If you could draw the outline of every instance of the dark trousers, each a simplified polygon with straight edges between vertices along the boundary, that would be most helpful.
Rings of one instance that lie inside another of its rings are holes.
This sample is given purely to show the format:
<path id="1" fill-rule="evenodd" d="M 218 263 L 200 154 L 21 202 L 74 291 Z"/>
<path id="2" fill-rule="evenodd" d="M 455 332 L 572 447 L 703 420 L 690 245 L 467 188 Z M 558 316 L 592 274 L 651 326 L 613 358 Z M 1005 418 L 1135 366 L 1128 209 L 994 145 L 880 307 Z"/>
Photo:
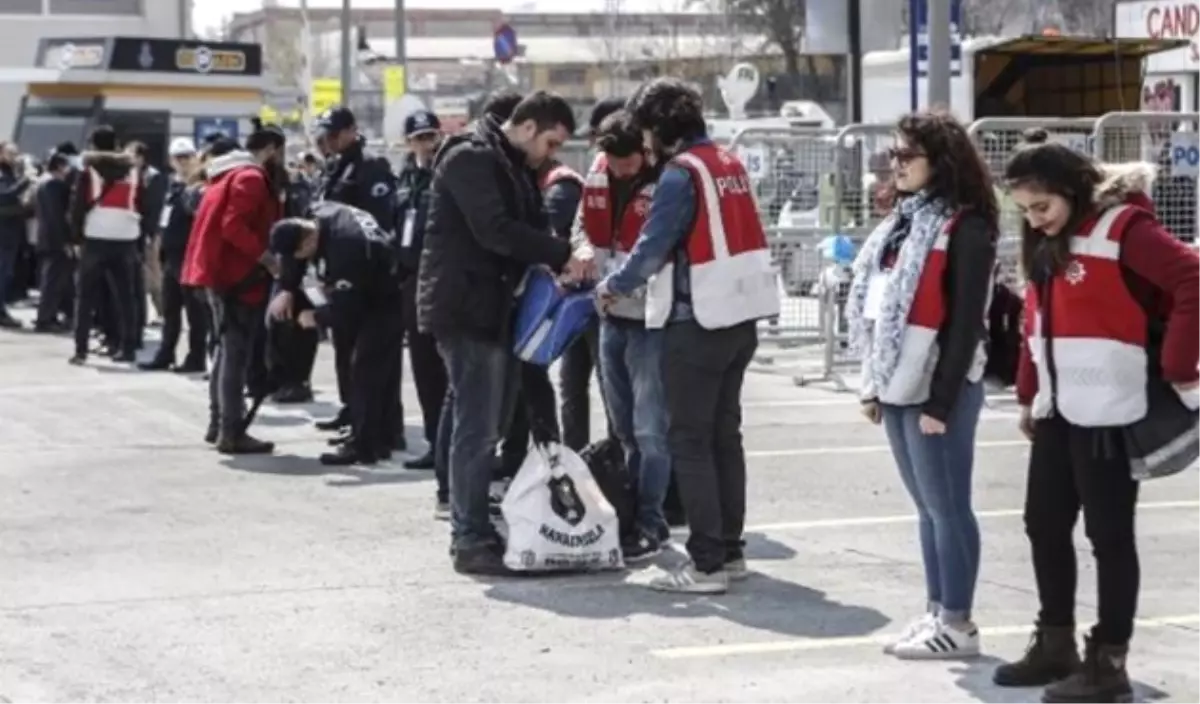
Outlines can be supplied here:
<path id="1" fill-rule="evenodd" d="M 215 363 L 209 384 L 210 422 L 215 423 L 224 437 L 235 438 L 242 434 L 245 414 L 245 390 L 257 339 L 261 332 L 264 312 L 261 306 L 247 304 L 237 300 L 227 299 L 210 292 L 209 301 L 213 319 L 213 329 L 218 338 Z"/>
<path id="2" fill-rule="evenodd" d="M 722 569 L 727 561 L 742 558 L 746 487 L 746 465 L 741 428 L 742 421 L 741 394 L 745 373 L 757 347 L 757 330 L 753 321 L 722 330 L 705 330 L 692 320 L 668 324 L 665 331 L 662 367 L 667 414 L 670 419 L 668 442 L 679 492 L 691 532 L 686 547 L 698 571 L 709 573 Z"/>
<path id="3" fill-rule="evenodd" d="M 441 409 L 436 440 L 433 447 L 435 461 L 436 495 L 438 503 L 449 503 L 449 460 L 453 429 L 454 409 L 455 399 L 452 387 L 447 383 L 446 391 L 441 404 Z"/>
<path id="4" fill-rule="evenodd" d="M 188 330 L 188 348 L 186 359 L 187 363 L 203 365 L 205 357 L 209 325 L 208 312 L 203 303 L 180 283 L 180 266 L 169 263 L 163 268 L 162 289 L 163 323 L 161 344 L 157 356 L 161 360 L 173 362 L 178 341 L 181 333 L 183 317 L 186 312 Z"/>
<path id="5" fill-rule="evenodd" d="M 415 384 L 423 418 L 425 438 L 431 450 L 435 447 L 438 435 L 438 426 L 442 412 L 442 406 L 448 384 L 445 367 L 437 348 L 434 336 L 418 331 L 415 300 L 416 276 L 409 276 L 404 285 L 404 322 L 412 376 Z"/>
<path id="6" fill-rule="evenodd" d="M 89 240 L 84 245 L 78 270 L 77 299 L 75 322 L 75 355 L 86 356 L 89 331 L 98 305 L 108 310 L 102 310 L 102 324 L 111 344 L 117 346 L 123 354 L 131 355 L 136 351 L 137 337 L 134 303 L 134 280 L 136 269 L 136 244 L 132 242 Z"/>
<path id="7" fill-rule="evenodd" d="M 351 392 L 349 405 L 351 425 L 356 449 L 364 456 L 376 456 L 393 448 L 395 429 L 402 424 L 402 417 L 397 417 L 393 389 L 398 389 L 400 384 L 403 334 L 403 318 L 400 310 L 384 310 L 377 313 L 366 315 L 354 335 L 349 375 Z"/>
<path id="8" fill-rule="evenodd" d="M 11 233 L 0 234 L 0 318 L 8 316 L 7 306 L 12 290 L 21 288 L 19 284 L 15 285 L 15 281 L 18 276 L 18 262 L 21 252 L 22 241 L 20 237 Z"/>
<path id="9" fill-rule="evenodd" d="M 142 349 L 145 331 L 148 321 L 148 311 L 146 282 L 144 272 L 144 258 L 146 254 L 144 244 L 140 244 L 135 250 L 134 272 L 132 277 L 133 299 L 133 306 L 135 321 L 135 327 L 136 349 Z"/>
<path id="10" fill-rule="evenodd" d="M 279 377 L 281 384 L 286 386 L 309 385 L 320 342 L 320 333 L 315 329 L 305 329 L 293 323 L 287 323 L 278 326 L 273 332 L 283 337 L 280 343 L 285 352 L 282 358 L 283 365 Z"/>
<path id="11" fill-rule="evenodd" d="M 41 253 L 40 294 L 36 320 L 38 325 L 48 325 L 57 321 L 60 313 L 65 312 L 70 316 L 70 305 L 72 301 L 75 260 L 65 251 Z"/>
<path id="12" fill-rule="evenodd" d="M 1030 460 L 1025 509 L 1026 531 L 1031 544 L 1040 605 L 1039 624 L 1046 626 L 1074 626 L 1077 579 L 1076 554 L 1072 537 L 1078 515 L 1082 507 L 1086 533 L 1095 555 L 1098 589 L 1098 622 L 1092 631 L 1095 641 L 1108 645 L 1126 645 L 1131 638 L 1139 591 L 1140 571 L 1135 536 L 1135 511 L 1139 484 L 1131 478 L 1129 463 L 1119 443 L 1107 443 L 1097 434 L 1117 432 L 1077 427 L 1058 416 L 1037 422 Z"/>
<path id="13" fill-rule="evenodd" d="M 560 367 L 561 411 L 563 444 L 576 451 L 581 450 L 590 443 L 590 389 L 593 369 L 600 378 L 603 373 L 599 360 L 599 319 L 590 324 L 581 338 L 567 349 L 561 360 Z M 609 437 L 615 437 L 610 421 L 607 425 Z"/>
<path id="14" fill-rule="evenodd" d="M 356 342 L 357 330 L 350 326 L 344 321 L 335 321 L 331 327 L 331 335 L 333 343 L 336 381 L 338 389 L 339 399 L 344 409 L 350 405 L 352 398 L 351 369 L 354 346 Z"/>
<path id="15" fill-rule="evenodd" d="M 509 479 L 515 476 L 527 455 L 531 438 L 538 443 L 559 442 L 562 436 L 558 423 L 555 393 L 547 368 L 522 362 L 520 366 L 520 383 L 516 401 L 509 418 L 501 449 L 501 461 L 494 479 Z"/>

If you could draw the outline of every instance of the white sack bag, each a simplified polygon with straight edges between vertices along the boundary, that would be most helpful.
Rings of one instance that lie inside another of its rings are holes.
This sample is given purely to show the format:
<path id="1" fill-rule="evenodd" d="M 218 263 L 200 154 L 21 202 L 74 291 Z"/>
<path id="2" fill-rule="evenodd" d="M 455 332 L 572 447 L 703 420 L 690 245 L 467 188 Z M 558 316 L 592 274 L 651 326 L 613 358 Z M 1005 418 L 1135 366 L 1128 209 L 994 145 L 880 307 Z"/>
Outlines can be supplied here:
<path id="1" fill-rule="evenodd" d="M 599 570 L 620 569 L 624 567 L 616 512 L 600 490 L 585 462 L 573 451 L 557 443 L 542 445 L 535 443 L 505 494 L 501 507 L 508 531 L 504 563 L 512 571 L 533 572 Z"/>

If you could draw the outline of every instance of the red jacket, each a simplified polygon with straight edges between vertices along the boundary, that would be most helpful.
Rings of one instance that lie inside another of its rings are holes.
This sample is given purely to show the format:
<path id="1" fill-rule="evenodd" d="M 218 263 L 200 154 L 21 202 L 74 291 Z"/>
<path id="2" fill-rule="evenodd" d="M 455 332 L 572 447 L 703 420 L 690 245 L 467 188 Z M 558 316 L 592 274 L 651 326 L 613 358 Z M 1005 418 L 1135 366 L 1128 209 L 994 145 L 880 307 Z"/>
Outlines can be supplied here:
<path id="1" fill-rule="evenodd" d="M 266 172 L 252 161 L 249 153 L 238 151 L 214 159 L 207 167 L 209 182 L 197 210 L 185 255 L 181 282 L 186 285 L 224 291 L 236 286 L 254 272 L 262 255 L 267 250 L 270 227 L 281 217 L 280 201 L 272 195 Z M 267 286 L 265 282 L 244 292 L 239 298 L 244 302 L 256 305 L 265 299 Z"/>
<path id="2" fill-rule="evenodd" d="M 1200 355 L 1200 262 L 1195 251 L 1175 238 L 1154 218 L 1154 203 L 1139 190 L 1124 193 L 1123 201 L 1144 210 L 1128 224 L 1121 251 L 1120 264 L 1127 274 L 1125 280 L 1130 292 L 1151 317 L 1166 320 L 1166 332 L 1160 359 L 1164 377 L 1168 382 L 1187 383 L 1200 378 L 1196 363 Z M 1017 381 L 1017 395 L 1020 405 L 1030 405 L 1038 390 L 1038 380 L 1028 344 L 1022 344 Z"/>

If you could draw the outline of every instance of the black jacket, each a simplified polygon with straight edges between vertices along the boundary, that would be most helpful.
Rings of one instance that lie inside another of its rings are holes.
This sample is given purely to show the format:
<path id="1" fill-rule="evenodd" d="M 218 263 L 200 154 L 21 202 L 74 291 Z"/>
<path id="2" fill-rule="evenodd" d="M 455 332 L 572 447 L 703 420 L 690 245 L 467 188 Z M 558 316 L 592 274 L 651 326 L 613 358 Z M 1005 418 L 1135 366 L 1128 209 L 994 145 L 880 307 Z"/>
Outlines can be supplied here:
<path id="1" fill-rule="evenodd" d="M 432 168 L 419 166 L 411 153 L 398 176 L 396 238 L 401 265 L 407 274 L 415 275 L 418 268 L 427 224 L 433 174 Z"/>
<path id="2" fill-rule="evenodd" d="M 27 235 L 27 222 L 29 212 L 23 200 L 27 190 L 33 186 L 30 180 L 7 165 L 0 165 L 0 241 L 17 242 L 25 242 Z"/>
<path id="3" fill-rule="evenodd" d="M 202 196 L 203 188 L 201 183 L 190 187 L 180 181 L 171 181 L 164 206 L 170 208 L 161 234 L 160 255 L 163 264 L 177 271 L 181 270 L 196 212 Z"/>
<path id="4" fill-rule="evenodd" d="M 360 137 L 357 142 L 339 156 L 329 170 L 323 182 L 318 198 L 345 204 L 370 213 L 381 226 L 390 230 L 396 221 L 395 212 L 396 205 L 395 198 L 396 179 L 386 158 L 365 153 L 365 139 Z"/>
<path id="5" fill-rule="evenodd" d="M 331 325 L 333 320 L 354 330 L 368 314 L 400 311 L 400 276 L 392 235 L 381 228 L 367 212 L 327 200 L 313 205 L 313 216 L 319 227 L 319 245 L 314 259 L 320 262 L 327 293 L 327 303 L 315 307 L 314 313 L 318 323 L 323 327 Z"/>
<path id="6" fill-rule="evenodd" d="M 143 240 L 159 234 L 161 216 L 172 181 L 170 176 L 153 167 L 148 166 L 142 168 L 140 174 L 140 180 L 144 187 L 143 193 L 145 201 L 143 206 L 142 235 Z"/>
<path id="7" fill-rule="evenodd" d="M 497 342 L 508 342 L 515 288 L 529 265 L 547 265 L 558 272 L 570 258 L 570 243 L 553 235 L 544 211 L 533 171 L 526 166 L 523 153 L 510 144 L 493 118 L 481 118 L 472 132 L 449 138 L 435 157 L 432 196 L 418 275 L 417 306 L 419 330 L 441 336 L 466 335 Z"/>
<path id="8" fill-rule="evenodd" d="M 37 250 L 42 253 L 62 253 L 70 243 L 70 229 L 68 224 L 67 213 L 70 197 L 70 184 L 64 179 L 51 177 L 38 184 L 34 202 L 37 221 Z"/>

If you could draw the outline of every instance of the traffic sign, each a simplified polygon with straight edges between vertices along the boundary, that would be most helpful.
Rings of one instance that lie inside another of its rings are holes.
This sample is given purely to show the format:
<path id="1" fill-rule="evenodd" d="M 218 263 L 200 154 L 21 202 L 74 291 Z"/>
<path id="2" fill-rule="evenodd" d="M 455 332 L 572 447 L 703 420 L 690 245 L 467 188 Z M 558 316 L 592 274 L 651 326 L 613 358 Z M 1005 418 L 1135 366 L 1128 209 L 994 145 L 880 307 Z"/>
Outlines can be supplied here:
<path id="1" fill-rule="evenodd" d="M 510 63 L 517 55 L 518 50 L 517 39 L 515 31 L 509 23 L 504 23 L 495 28 L 493 46 L 495 60 L 502 64 Z"/>
<path id="2" fill-rule="evenodd" d="M 928 0 L 909 0 L 909 21 L 910 83 L 911 109 L 916 110 L 919 104 L 917 83 L 919 78 L 926 78 L 928 74 L 929 52 L 929 23 Z M 950 49 L 951 77 L 958 77 L 962 75 L 962 13 L 961 0 L 950 0 Z"/>

